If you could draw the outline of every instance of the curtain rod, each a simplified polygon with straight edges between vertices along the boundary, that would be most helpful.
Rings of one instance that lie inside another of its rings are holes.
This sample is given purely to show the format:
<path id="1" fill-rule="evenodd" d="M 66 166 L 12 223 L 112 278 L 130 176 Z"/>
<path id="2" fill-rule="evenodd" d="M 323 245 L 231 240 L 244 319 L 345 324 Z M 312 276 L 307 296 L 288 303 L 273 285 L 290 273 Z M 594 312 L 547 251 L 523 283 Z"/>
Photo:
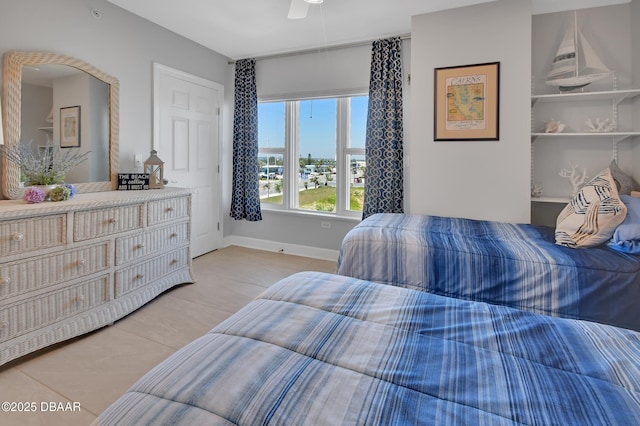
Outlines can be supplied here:
<path id="1" fill-rule="evenodd" d="M 260 60 L 286 57 L 312 53 L 317 53 L 359 46 L 367 45 L 379 39 L 373 39 L 356 42 L 322 47 L 318 48 L 312 48 L 303 50 L 287 52 L 278 53 L 267 55 L 254 57 L 256 61 Z M 395 36 L 403 40 L 411 39 L 411 34 L 403 34 L 405 35 Z M 230 60 L 227 64 L 235 64 L 236 60 Z M 388 38 L 394 38 L 393 37 L 386 37 Z"/>

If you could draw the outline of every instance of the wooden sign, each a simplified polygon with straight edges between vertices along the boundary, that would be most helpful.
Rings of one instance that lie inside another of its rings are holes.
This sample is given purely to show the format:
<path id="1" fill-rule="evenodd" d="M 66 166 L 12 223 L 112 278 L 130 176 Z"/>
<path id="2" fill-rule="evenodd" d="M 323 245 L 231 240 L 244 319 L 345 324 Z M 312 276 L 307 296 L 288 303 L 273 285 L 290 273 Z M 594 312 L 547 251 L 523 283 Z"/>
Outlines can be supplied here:
<path id="1" fill-rule="evenodd" d="M 149 190 L 149 174 L 141 173 L 118 173 L 118 183 L 117 190 Z"/>

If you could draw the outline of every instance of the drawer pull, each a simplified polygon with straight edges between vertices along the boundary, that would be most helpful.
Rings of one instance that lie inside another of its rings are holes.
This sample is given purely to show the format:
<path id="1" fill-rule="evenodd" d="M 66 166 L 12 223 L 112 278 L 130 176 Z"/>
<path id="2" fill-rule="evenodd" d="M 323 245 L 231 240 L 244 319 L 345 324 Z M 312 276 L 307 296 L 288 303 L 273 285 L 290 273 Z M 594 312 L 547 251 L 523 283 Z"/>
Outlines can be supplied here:
<path id="1" fill-rule="evenodd" d="M 78 303 L 84 300 L 84 295 L 78 295 L 74 298 L 74 302 L 77 303 Z"/>
<path id="2" fill-rule="evenodd" d="M 178 234 L 176 233 L 171 233 L 170 236 L 170 238 L 174 238 L 178 237 Z"/>
<path id="3" fill-rule="evenodd" d="M 137 280 L 139 280 L 143 278 L 145 276 L 142 274 L 139 274 L 135 275 L 134 279 Z"/>
<path id="4" fill-rule="evenodd" d="M 11 281 L 10 277 L 0 277 L 0 285 L 5 285 L 10 283 Z"/>
<path id="5" fill-rule="evenodd" d="M 111 218 L 107 221 L 111 224 L 115 224 L 117 223 L 117 219 L 115 218 Z"/>
<path id="6" fill-rule="evenodd" d="M 140 243 L 136 245 L 136 249 L 142 249 L 146 246 L 145 245 L 144 243 Z"/>
<path id="7" fill-rule="evenodd" d="M 86 264 L 86 260 L 84 259 L 80 259 L 76 261 L 76 265 L 77 267 L 81 267 L 85 265 Z"/>
<path id="8" fill-rule="evenodd" d="M 170 261 L 170 265 L 174 265 L 178 263 L 178 260 L 177 259 L 173 259 Z"/>
<path id="9" fill-rule="evenodd" d="M 171 207 L 167 207 L 165 211 L 168 213 L 173 212 L 174 208 L 173 210 L 173 207 L 169 206 Z"/>
<path id="10" fill-rule="evenodd" d="M 1 332 L 7 329 L 8 327 L 8 323 L 6 322 L 0 321 L 0 332 Z"/>
<path id="11" fill-rule="evenodd" d="M 18 232 L 11 235 L 11 241 L 15 242 L 19 242 L 23 241 L 24 237 L 24 235 L 23 234 Z"/>

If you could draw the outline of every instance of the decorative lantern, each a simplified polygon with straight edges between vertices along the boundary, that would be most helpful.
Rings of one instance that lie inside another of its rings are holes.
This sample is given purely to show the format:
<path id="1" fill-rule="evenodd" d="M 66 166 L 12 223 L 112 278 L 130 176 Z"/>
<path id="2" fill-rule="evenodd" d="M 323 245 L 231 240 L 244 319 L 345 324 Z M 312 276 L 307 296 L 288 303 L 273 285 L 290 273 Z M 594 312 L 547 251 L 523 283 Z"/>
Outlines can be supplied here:
<path id="1" fill-rule="evenodd" d="M 164 174 L 163 176 L 164 163 L 157 155 L 157 151 L 152 150 L 148 159 L 144 163 L 144 173 L 149 174 L 149 189 L 160 189 L 164 188 Z"/>

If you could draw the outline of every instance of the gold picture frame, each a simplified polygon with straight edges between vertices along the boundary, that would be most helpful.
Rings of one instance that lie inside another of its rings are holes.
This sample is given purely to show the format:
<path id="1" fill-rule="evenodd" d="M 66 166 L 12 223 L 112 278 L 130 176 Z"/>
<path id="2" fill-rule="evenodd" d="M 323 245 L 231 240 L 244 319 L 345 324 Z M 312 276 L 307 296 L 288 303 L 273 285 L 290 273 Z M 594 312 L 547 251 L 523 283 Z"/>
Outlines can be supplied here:
<path id="1" fill-rule="evenodd" d="M 482 141 L 499 140 L 499 86 L 500 62 L 438 68 L 434 69 L 434 141 Z"/>
<path id="2" fill-rule="evenodd" d="M 80 137 L 80 106 L 74 106 L 72 107 L 68 107 L 60 108 L 60 147 L 65 148 L 80 147 L 81 138 Z"/>

